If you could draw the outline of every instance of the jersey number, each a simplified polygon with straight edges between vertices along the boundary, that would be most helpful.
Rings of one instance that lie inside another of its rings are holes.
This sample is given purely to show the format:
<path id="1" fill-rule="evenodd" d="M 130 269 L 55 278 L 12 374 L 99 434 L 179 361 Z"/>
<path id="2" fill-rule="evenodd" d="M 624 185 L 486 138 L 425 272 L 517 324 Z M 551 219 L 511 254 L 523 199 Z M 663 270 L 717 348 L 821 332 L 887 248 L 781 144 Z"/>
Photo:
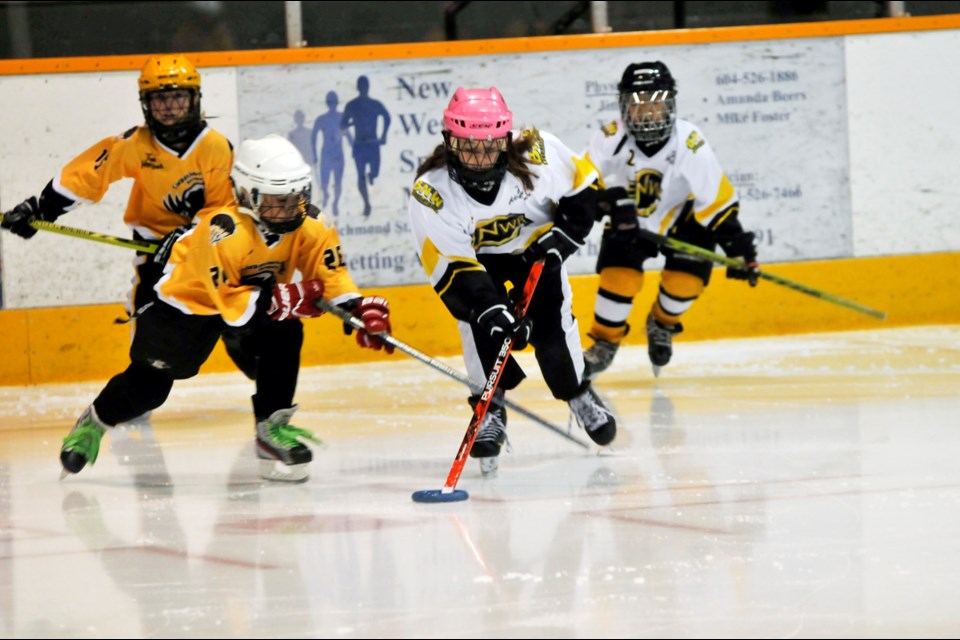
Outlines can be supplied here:
<path id="1" fill-rule="evenodd" d="M 324 263 L 328 270 L 332 270 L 345 265 L 340 245 L 335 248 L 331 248 L 326 250 L 323 255 Z"/>
<path id="2" fill-rule="evenodd" d="M 210 272 L 212 280 L 214 287 L 218 287 L 221 280 L 226 286 L 227 282 L 227 274 L 221 272 L 220 267 L 214 266 L 210 268 Z"/>

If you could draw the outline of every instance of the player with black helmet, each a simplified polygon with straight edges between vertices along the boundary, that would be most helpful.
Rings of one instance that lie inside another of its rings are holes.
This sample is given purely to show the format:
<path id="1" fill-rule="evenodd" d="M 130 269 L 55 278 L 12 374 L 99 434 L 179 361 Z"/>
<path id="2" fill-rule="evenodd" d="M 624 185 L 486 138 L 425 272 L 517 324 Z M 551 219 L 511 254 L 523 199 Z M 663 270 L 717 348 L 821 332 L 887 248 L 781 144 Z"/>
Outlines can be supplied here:
<path id="1" fill-rule="evenodd" d="M 605 189 L 601 203 L 611 223 L 605 227 L 596 269 L 601 276 L 590 335 L 595 343 L 584 352 L 590 378 L 610 367 L 619 345 L 629 330 L 627 320 L 644 280 L 643 262 L 663 252 L 666 260 L 657 297 L 646 319 L 648 351 L 655 374 L 671 360 L 673 336 L 683 331 L 680 318 L 703 292 L 710 279 L 712 265 L 662 247 L 638 235 L 638 227 L 714 251 L 718 244 L 729 257 L 743 257 L 746 268 L 728 268 L 726 277 L 745 280 L 755 287 L 759 275 L 754 233 L 744 230 L 738 218 L 739 197 L 701 131 L 693 124 L 676 116 L 677 85 L 672 73 L 662 61 L 628 64 L 618 85 L 620 118 L 605 126 L 590 139 L 587 154 L 601 172 Z"/>

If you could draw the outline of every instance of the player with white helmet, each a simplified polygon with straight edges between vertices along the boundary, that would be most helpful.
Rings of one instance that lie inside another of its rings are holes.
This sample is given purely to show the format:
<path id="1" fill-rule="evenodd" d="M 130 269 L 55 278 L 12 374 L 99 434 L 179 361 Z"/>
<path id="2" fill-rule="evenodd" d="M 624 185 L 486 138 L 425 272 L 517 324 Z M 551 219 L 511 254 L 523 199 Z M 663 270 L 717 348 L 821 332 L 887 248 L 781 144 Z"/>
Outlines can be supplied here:
<path id="1" fill-rule="evenodd" d="M 253 397 L 257 450 L 263 477 L 277 480 L 306 481 L 312 454 L 304 442 L 315 438 L 309 433 L 290 424 L 303 339 L 302 319 L 320 316 L 316 303 L 319 297 L 350 311 L 364 322 L 367 330 L 356 334 L 360 347 L 393 350 L 373 334 L 390 330 L 388 302 L 380 296 L 362 297 L 348 272 L 335 229 L 324 224 L 310 204 L 311 170 L 291 142 L 274 134 L 264 138 L 244 141 L 239 147 L 231 175 L 237 204 L 205 211 L 200 223 L 173 242 L 164 272 L 156 286 L 157 302 L 142 311 L 128 369 L 111 379 L 65 439 L 60 456 L 65 472 L 75 473 L 96 460 L 100 440 L 107 429 L 163 404 L 175 380 L 193 377 L 210 354 L 224 328 L 229 327 L 241 337 L 243 350 L 254 358 L 256 391 Z M 292 282 L 295 272 L 302 274 L 302 281 Z"/>

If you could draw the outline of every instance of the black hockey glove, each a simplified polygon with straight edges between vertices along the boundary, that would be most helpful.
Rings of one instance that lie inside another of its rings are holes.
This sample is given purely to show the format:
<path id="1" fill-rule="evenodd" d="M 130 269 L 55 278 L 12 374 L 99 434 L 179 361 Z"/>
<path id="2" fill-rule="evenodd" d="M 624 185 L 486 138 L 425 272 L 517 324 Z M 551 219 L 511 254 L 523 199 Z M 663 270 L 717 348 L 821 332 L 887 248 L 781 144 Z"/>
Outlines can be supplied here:
<path id="1" fill-rule="evenodd" d="M 720 244 L 727 256 L 733 258 L 741 258 L 745 264 L 741 267 L 728 266 L 726 273 L 727 278 L 748 281 L 751 287 L 757 286 L 759 276 L 759 268 L 757 256 L 756 238 L 754 233 L 745 231 L 735 236 L 720 240 Z"/>
<path id="2" fill-rule="evenodd" d="M 624 187 L 615 187 L 606 190 L 598 206 L 603 213 L 609 216 L 611 235 L 614 239 L 631 240 L 636 239 L 639 225 L 638 221 L 636 204 Z"/>
<path id="3" fill-rule="evenodd" d="M 243 276 L 240 281 L 241 285 L 255 286 L 261 289 L 257 299 L 253 317 L 244 325 L 231 329 L 240 336 L 246 336 L 251 332 L 268 324 L 271 320 L 269 313 L 273 299 L 272 290 L 276 283 L 276 276 L 271 272 L 265 271 L 249 275 Z M 235 359 L 236 363 L 240 366 L 240 362 Z M 247 371 L 241 367 L 242 370 Z"/>
<path id="4" fill-rule="evenodd" d="M 656 258 L 660 255 L 660 246 L 655 242 L 639 235 L 638 234 L 632 244 L 635 250 L 643 259 Z"/>
<path id="5" fill-rule="evenodd" d="M 522 257 L 527 263 L 532 264 L 541 259 L 545 259 L 545 268 L 556 269 L 571 255 L 575 253 L 584 243 L 578 242 L 555 225 L 551 229 L 542 235 L 523 252 Z"/>
<path id="6" fill-rule="evenodd" d="M 532 320 L 526 317 L 518 322 L 505 303 L 493 305 L 480 313 L 476 319 L 477 324 L 490 335 L 494 341 L 501 344 L 510 335 L 513 340 L 513 349 L 521 350 L 527 346 L 532 330 Z"/>
<path id="7" fill-rule="evenodd" d="M 36 197 L 32 196 L 15 206 L 11 211 L 5 213 L 0 227 L 10 230 L 13 233 L 25 239 L 30 239 L 37 233 L 37 229 L 31 226 L 31 222 L 41 220 L 39 213 L 39 205 Z"/>
<path id="8" fill-rule="evenodd" d="M 165 266 L 169 259 L 174 245 L 179 238 L 192 227 L 188 226 L 180 226 L 163 238 L 158 246 L 157 250 L 153 255 L 153 262 L 161 266 Z"/>
<path id="9" fill-rule="evenodd" d="M 630 248 L 626 251 L 639 256 L 640 261 L 650 258 L 655 258 L 660 254 L 659 247 L 654 241 L 644 238 L 641 234 L 639 220 L 635 201 L 629 195 L 626 189 L 622 187 L 615 187 L 605 190 L 598 205 L 599 212 L 609 217 L 609 226 L 604 233 L 604 242 L 613 241 L 612 244 L 627 244 Z"/>

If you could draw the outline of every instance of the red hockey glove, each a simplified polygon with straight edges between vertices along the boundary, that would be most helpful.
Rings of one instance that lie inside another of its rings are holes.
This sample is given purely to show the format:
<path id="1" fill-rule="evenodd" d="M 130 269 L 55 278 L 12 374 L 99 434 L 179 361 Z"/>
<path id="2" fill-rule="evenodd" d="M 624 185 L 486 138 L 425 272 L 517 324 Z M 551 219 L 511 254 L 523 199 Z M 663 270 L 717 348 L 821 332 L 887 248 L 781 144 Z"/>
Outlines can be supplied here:
<path id="1" fill-rule="evenodd" d="M 323 311 L 317 308 L 314 301 L 322 297 L 324 286 L 322 280 L 316 279 L 293 283 L 280 283 L 275 285 L 272 290 L 272 299 L 267 313 L 271 320 L 280 321 L 295 318 L 300 319 L 316 317 L 322 315 Z"/>
<path id="2" fill-rule="evenodd" d="M 352 313 L 365 324 L 366 330 L 357 332 L 357 342 L 362 347 L 378 350 L 383 349 L 389 354 L 394 353 L 394 347 L 372 334 L 381 333 L 389 334 L 391 329 L 389 319 L 388 301 L 384 298 L 377 296 L 370 296 L 363 299 Z"/>

